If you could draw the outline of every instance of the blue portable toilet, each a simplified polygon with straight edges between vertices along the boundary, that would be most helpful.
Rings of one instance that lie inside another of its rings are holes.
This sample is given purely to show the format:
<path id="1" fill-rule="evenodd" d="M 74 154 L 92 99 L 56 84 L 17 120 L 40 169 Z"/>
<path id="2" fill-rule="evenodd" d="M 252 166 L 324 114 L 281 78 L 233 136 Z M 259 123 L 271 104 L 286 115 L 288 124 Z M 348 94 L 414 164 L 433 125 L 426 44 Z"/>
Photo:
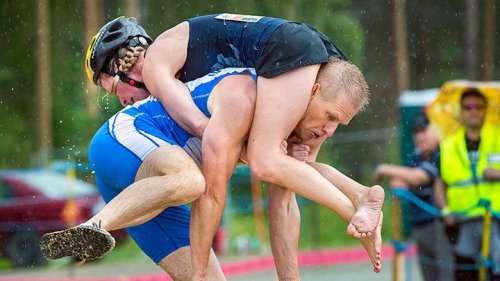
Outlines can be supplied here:
<path id="1" fill-rule="evenodd" d="M 412 136 L 411 124 L 413 117 L 436 98 L 439 92 L 439 88 L 410 91 L 404 91 L 401 95 L 398 102 L 400 117 L 400 125 L 401 163 L 407 165 L 410 161 L 410 157 L 415 148 Z"/>

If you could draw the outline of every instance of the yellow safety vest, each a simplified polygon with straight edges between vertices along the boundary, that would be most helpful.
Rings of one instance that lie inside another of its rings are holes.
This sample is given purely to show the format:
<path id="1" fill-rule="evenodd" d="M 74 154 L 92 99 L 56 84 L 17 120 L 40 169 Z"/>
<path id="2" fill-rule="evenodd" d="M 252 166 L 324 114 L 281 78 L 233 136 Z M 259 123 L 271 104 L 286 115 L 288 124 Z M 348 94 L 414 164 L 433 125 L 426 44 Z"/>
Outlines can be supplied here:
<path id="1" fill-rule="evenodd" d="M 500 212 L 500 181 L 490 182 L 483 181 L 483 172 L 485 168 L 490 167 L 500 169 L 500 126 L 484 125 L 481 131 L 481 138 L 478 151 L 479 156 L 475 172 L 471 165 L 466 147 L 465 138 L 465 129 L 461 128 L 458 132 L 444 139 L 441 143 L 441 177 L 448 186 L 447 191 L 447 197 L 449 210 L 453 212 L 464 212 L 465 217 L 472 217 L 484 215 L 484 208 L 480 207 L 475 207 L 480 199 L 485 199 L 490 201 L 493 211 Z M 476 181 L 473 175 L 474 171 L 476 174 Z"/>

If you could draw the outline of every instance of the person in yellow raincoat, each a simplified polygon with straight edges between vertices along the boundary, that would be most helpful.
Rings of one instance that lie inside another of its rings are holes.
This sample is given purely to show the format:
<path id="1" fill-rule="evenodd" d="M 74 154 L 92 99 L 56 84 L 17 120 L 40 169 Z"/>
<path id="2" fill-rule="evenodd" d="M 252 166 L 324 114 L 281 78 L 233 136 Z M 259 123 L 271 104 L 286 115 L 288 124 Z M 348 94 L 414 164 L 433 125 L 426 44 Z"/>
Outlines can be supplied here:
<path id="1" fill-rule="evenodd" d="M 497 101 L 490 100 L 477 88 L 465 88 L 459 99 L 459 112 L 458 119 L 461 126 L 448 134 L 441 143 L 440 176 L 436 184 L 438 204 L 443 210 L 443 214 L 448 214 L 445 219 L 450 237 L 455 246 L 455 260 L 456 264 L 455 280 L 479 280 L 479 273 L 477 269 L 479 264 L 478 257 L 481 251 L 481 238 L 483 230 L 483 217 L 486 209 L 478 204 L 480 200 L 488 200 L 491 204 L 491 211 L 495 214 L 500 213 L 500 126 L 492 122 L 486 122 L 487 112 L 498 107 Z M 498 216 L 494 216 L 491 226 L 490 254 L 489 259 L 491 263 L 489 270 L 490 280 L 500 280 L 500 224 Z"/>

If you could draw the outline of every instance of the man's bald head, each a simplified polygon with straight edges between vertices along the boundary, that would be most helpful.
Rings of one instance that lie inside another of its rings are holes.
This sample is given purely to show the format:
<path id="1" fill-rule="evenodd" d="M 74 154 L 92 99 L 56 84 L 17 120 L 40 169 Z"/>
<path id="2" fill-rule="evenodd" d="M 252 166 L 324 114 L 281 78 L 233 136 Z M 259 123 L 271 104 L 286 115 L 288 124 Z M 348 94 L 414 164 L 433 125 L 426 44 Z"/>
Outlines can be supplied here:
<path id="1" fill-rule="evenodd" d="M 321 85 L 321 95 L 324 100 L 329 101 L 333 101 L 341 95 L 342 95 L 352 102 L 352 106 L 357 109 L 358 112 L 364 109 L 369 104 L 369 90 L 362 72 L 353 64 L 349 62 L 332 57 L 330 57 L 328 62 L 322 65 L 319 71 L 316 82 Z"/>

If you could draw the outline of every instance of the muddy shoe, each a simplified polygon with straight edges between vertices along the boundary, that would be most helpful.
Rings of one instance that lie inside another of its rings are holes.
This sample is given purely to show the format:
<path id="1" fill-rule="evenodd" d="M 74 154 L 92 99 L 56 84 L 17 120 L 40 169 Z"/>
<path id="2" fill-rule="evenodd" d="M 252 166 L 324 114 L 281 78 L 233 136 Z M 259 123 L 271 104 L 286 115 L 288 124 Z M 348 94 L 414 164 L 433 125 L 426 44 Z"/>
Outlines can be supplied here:
<path id="1" fill-rule="evenodd" d="M 106 230 L 102 229 L 95 223 L 91 225 L 80 225 L 69 229 L 45 234 L 41 237 L 40 242 L 41 251 L 45 257 L 50 260 L 58 259 L 66 256 L 73 257 L 80 260 L 95 260 L 102 257 L 113 249 L 115 245 L 115 240 Z"/>

